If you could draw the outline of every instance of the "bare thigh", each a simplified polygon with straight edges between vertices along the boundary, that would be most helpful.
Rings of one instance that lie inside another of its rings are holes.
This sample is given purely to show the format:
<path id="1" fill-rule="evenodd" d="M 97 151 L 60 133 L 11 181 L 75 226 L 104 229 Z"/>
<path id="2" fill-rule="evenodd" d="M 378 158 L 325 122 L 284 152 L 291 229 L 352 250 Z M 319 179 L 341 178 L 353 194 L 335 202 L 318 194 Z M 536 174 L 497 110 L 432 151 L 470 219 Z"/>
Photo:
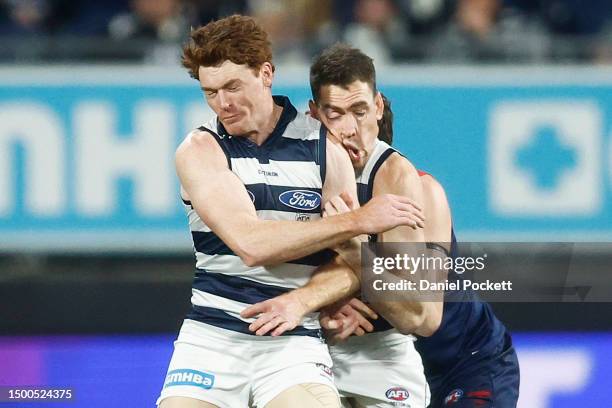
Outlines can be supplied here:
<path id="1" fill-rule="evenodd" d="M 285 408 L 289 407 L 294 408 L 339 408 L 341 407 L 339 398 L 335 390 L 328 386 L 323 384 L 299 384 L 291 387 L 285 390 L 267 404 L 265 408 Z"/>
<path id="2" fill-rule="evenodd" d="M 218 408 L 217 406 L 207 402 L 192 398 L 182 397 L 168 397 L 163 400 L 159 406 L 159 408 Z"/>

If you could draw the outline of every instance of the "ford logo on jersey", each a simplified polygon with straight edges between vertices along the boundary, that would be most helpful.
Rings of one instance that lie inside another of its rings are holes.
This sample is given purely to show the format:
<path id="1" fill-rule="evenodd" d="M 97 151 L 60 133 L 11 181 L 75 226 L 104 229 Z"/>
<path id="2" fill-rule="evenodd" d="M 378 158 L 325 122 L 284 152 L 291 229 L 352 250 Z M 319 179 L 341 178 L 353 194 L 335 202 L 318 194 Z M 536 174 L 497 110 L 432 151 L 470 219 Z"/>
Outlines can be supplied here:
<path id="1" fill-rule="evenodd" d="M 391 388 L 386 391 L 385 396 L 389 399 L 393 401 L 404 401 L 408 399 L 409 397 L 409 392 L 405 389 L 401 387 L 393 387 L 395 388 Z"/>
<path id="2" fill-rule="evenodd" d="M 292 191 L 287 191 L 279 195 L 279 200 L 284 204 L 292 208 L 300 210 L 313 210 L 319 207 L 321 202 L 321 195 L 315 192 L 304 190 L 290 190 Z"/>
<path id="3" fill-rule="evenodd" d="M 166 378 L 164 388 L 172 386 L 186 385 L 199 387 L 205 389 L 209 389 L 213 388 L 215 376 L 212 374 L 190 369 L 179 369 L 168 372 Z"/>

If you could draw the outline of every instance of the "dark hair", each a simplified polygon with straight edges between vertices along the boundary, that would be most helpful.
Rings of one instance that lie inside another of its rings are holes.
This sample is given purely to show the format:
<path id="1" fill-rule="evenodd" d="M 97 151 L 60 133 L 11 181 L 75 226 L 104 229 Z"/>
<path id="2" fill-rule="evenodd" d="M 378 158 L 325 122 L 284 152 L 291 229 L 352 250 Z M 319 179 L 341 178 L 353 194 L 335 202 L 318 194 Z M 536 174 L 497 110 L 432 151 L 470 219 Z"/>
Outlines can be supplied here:
<path id="1" fill-rule="evenodd" d="M 383 141 L 392 146 L 393 136 L 393 113 L 391 107 L 391 102 L 385 95 L 381 93 L 384 105 L 383 114 L 382 118 L 378 122 L 379 131 L 378 138 Z"/>
<path id="2" fill-rule="evenodd" d="M 315 102 L 319 101 L 321 88 L 326 85 L 332 85 L 347 86 L 357 80 L 367 83 L 371 86 L 374 95 L 377 91 L 376 84 L 376 75 L 373 60 L 358 49 L 339 43 L 323 51 L 321 55 L 316 58 L 310 69 L 310 85 L 313 98 Z"/>
<path id="3" fill-rule="evenodd" d="M 376 74 L 373 60 L 358 49 L 349 46 L 345 44 L 337 44 L 327 49 L 315 60 L 310 69 L 310 81 L 311 93 L 316 104 L 319 100 L 321 88 L 326 85 L 332 85 L 347 86 L 357 80 L 367 83 L 371 86 L 374 96 L 377 92 L 376 83 Z M 384 105 L 383 116 L 378 122 L 379 130 L 378 138 L 391 146 L 393 138 L 393 113 L 391 109 L 391 102 L 381 93 Z"/>
<path id="4" fill-rule="evenodd" d="M 272 63 L 272 56 L 271 45 L 266 32 L 251 16 L 234 15 L 212 22 L 191 32 L 190 40 L 183 48 L 182 65 L 187 68 L 192 78 L 199 79 L 199 66 L 207 67 L 219 65 L 228 60 L 239 65 L 246 65 L 256 71 L 266 62 Z"/>

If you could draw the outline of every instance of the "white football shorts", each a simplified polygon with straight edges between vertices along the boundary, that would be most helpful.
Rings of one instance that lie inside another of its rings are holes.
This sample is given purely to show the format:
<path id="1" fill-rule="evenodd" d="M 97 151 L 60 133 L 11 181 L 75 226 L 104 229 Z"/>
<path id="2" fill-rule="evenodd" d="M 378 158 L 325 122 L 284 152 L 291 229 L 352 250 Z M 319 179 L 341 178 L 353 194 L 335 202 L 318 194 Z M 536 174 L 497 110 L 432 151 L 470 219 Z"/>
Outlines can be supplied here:
<path id="1" fill-rule="evenodd" d="M 304 383 L 325 384 L 336 390 L 333 380 L 332 362 L 327 346 L 322 339 L 306 336 L 256 336 L 232 331 L 188 319 L 186 319 L 174 344 L 174 350 L 161 394 L 157 401 L 158 406 L 163 399 L 173 396 L 187 397 L 202 400 L 216 405 L 220 408 L 244 408 L 249 407 L 262 408 L 283 391 L 295 385 Z"/>
<path id="2" fill-rule="evenodd" d="M 393 329 L 389 331 L 366 334 L 362 336 L 352 336 L 346 341 L 329 347 L 333 362 L 333 369 L 336 385 L 343 399 L 344 406 L 350 406 L 347 401 L 360 408 L 426 408 L 430 401 L 430 391 L 425 378 L 421 357 L 414 347 L 415 337 L 403 335 Z"/>

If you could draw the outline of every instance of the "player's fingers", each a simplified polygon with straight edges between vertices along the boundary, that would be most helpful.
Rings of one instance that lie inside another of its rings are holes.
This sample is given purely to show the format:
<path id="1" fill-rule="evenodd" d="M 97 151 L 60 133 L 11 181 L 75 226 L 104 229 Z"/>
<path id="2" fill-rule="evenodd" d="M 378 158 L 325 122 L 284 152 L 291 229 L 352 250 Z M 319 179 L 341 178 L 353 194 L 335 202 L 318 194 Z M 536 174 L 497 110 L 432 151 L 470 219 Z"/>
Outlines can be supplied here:
<path id="1" fill-rule="evenodd" d="M 323 328 L 329 330 L 337 329 L 339 325 L 337 321 L 336 320 L 331 318 L 331 316 L 325 316 L 320 318 L 320 323 Z"/>
<path id="2" fill-rule="evenodd" d="M 414 218 L 418 220 L 425 221 L 425 216 L 423 212 L 417 207 L 411 204 L 401 203 L 402 202 L 397 202 L 393 204 L 393 208 L 394 208 L 408 214 L 412 215 Z"/>
<path id="3" fill-rule="evenodd" d="M 283 334 L 285 332 L 293 329 L 294 327 L 291 323 L 287 322 L 284 322 L 272 331 L 271 335 L 274 336 L 279 336 Z"/>
<path id="4" fill-rule="evenodd" d="M 270 321 L 264 325 L 254 333 L 259 336 L 263 336 L 264 335 L 284 322 L 284 321 L 280 316 L 276 316 Z"/>
<path id="5" fill-rule="evenodd" d="M 408 197 L 401 195 L 391 195 L 393 200 L 399 203 L 410 205 L 416 209 L 416 210 L 421 211 L 423 210 L 420 204 L 418 203 L 414 200 Z"/>
<path id="6" fill-rule="evenodd" d="M 341 213 L 349 212 L 350 208 L 349 207 L 341 197 L 342 196 L 335 196 L 330 200 L 338 212 Z"/>
<path id="7" fill-rule="evenodd" d="M 369 332 L 373 331 L 373 326 L 366 317 L 356 310 L 351 308 L 347 313 L 348 317 L 344 324 L 350 324 L 346 322 L 348 321 L 351 325 L 356 321 L 358 325 L 365 329 Z"/>
<path id="8" fill-rule="evenodd" d="M 342 328 L 343 326 L 343 319 L 333 318 L 328 318 L 330 319 L 326 320 L 324 327 L 322 322 L 322 326 L 326 329 L 333 330 L 337 330 Z"/>
<path id="9" fill-rule="evenodd" d="M 325 320 L 325 323 L 327 327 L 323 327 L 331 330 L 338 330 L 343 328 L 344 322 L 344 321 L 347 317 L 347 315 L 338 311 L 336 312 L 335 312 Z"/>
<path id="10" fill-rule="evenodd" d="M 353 308 L 357 310 L 362 314 L 366 316 L 371 319 L 377 319 L 378 317 L 377 313 L 361 300 L 356 298 L 352 298 L 349 303 Z"/>
<path id="11" fill-rule="evenodd" d="M 371 322 L 366 318 L 362 315 L 358 313 L 355 314 L 357 314 L 356 319 L 358 322 L 360 327 L 364 329 L 369 332 L 372 332 L 374 328 Z"/>
<path id="12" fill-rule="evenodd" d="M 327 202 L 324 207 L 324 211 L 330 216 L 336 215 L 338 212 L 333 205 L 330 199 L 330 201 Z"/>
<path id="13" fill-rule="evenodd" d="M 401 225 L 407 226 L 413 228 L 417 228 L 417 224 L 415 220 L 408 214 L 399 210 L 395 209 L 390 214 Z"/>
<path id="14" fill-rule="evenodd" d="M 416 203 L 410 202 L 411 203 L 406 203 L 393 199 L 392 198 L 391 203 L 392 208 L 399 210 L 407 214 L 411 214 L 414 218 L 418 220 L 425 221 L 425 214 Z"/>
<path id="15" fill-rule="evenodd" d="M 362 328 L 358 326 L 355 330 L 353 334 L 357 335 L 358 336 L 362 336 L 366 333 L 365 332 Z"/>
<path id="16" fill-rule="evenodd" d="M 265 313 L 263 314 L 262 314 L 254 321 L 249 325 L 249 330 L 253 332 L 257 332 L 256 331 L 276 317 L 276 315 L 272 313 Z"/>
<path id="17" fill-rule="evenodd" d="M 346 339 L 358 328 L 358 324 L 357 322 L 353 322 L 342 327 L 344 328 L 337 333 L 334 337 L 337 341 L 341 341 Z"/>
<path id="18" fill-rule="evenodd" d="M 357 208 L 356 204 L 351 196 L 347 192 L 343 192 L 340 194 L 340 198 L 344 201 L 348 208 L 352 210 Z"/>
<path id="19" fill-rule="evenodd" d="M 264 312 L 268 310 L 266 302 L 260 302 L 255 304 L 254 304 L 244 309 L 240 314 L 241 317 L 245 318 L 249 318 L 254 317 L 259 314 Z"/>

